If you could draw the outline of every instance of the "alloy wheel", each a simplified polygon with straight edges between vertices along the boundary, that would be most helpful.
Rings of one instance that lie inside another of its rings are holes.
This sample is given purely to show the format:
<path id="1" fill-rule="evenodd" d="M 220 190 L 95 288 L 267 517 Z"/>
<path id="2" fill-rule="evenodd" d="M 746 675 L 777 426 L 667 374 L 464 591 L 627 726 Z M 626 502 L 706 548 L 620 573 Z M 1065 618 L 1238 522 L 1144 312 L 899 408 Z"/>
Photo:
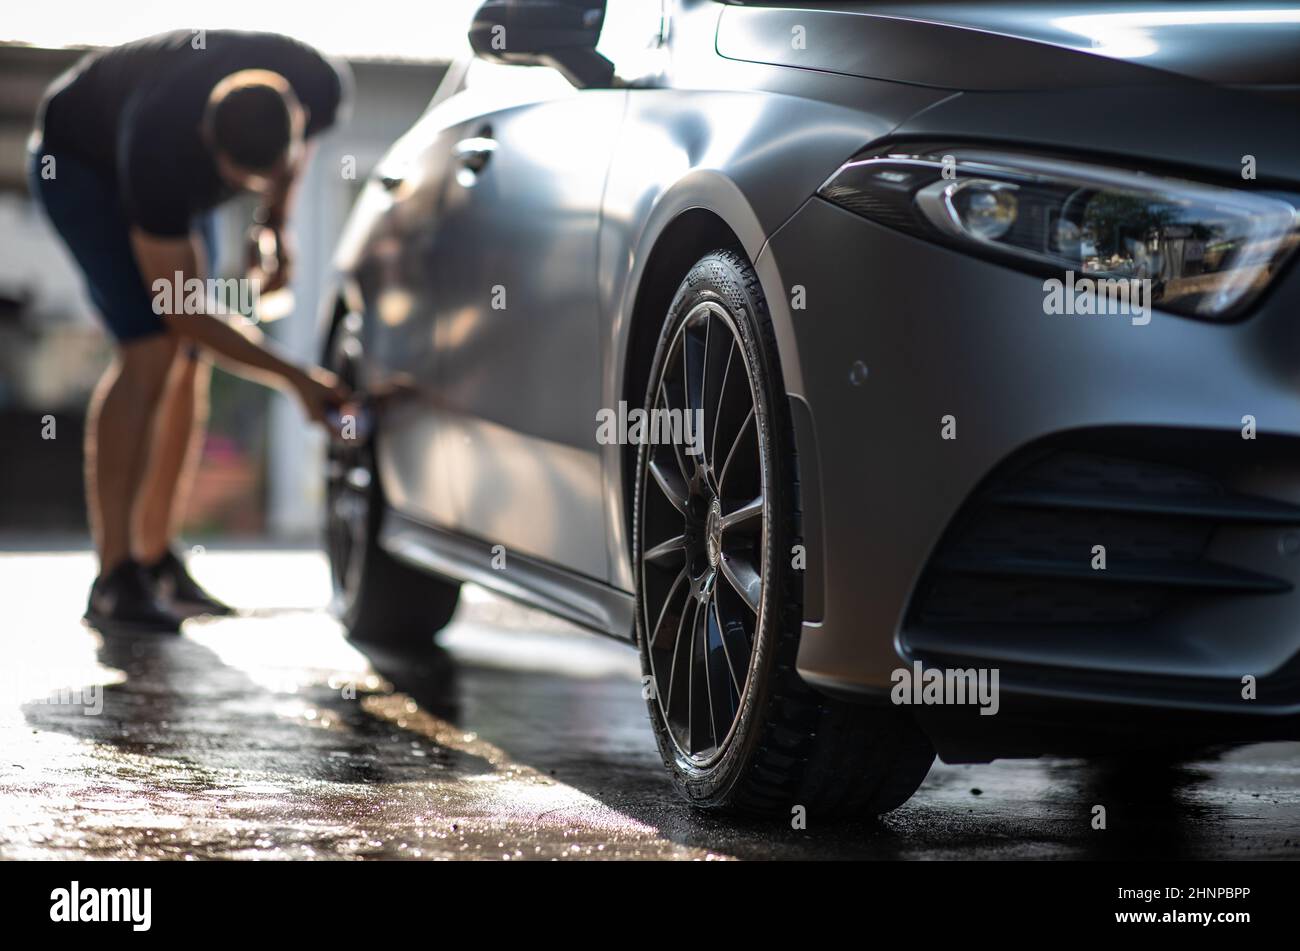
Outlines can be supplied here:
<path id="1" fill-rule="evenodd" d="M 767 576 L 767 448 L 745 348 L 733 318 L 719 302 L 705 301 L 696 305 L 680 324 L 664 356 L 654 387 L 651 410 L 683 414 L 683 440 L 654 439 L 650 426 L 643 452 L 639 527 L 642 621 L 655 696 L 668 733 L 681 754 L 697 766 L 704 767 L 719 759 L 735 727 L 749 676 L 755 641 L 761 628 L 764 580 Z"/>

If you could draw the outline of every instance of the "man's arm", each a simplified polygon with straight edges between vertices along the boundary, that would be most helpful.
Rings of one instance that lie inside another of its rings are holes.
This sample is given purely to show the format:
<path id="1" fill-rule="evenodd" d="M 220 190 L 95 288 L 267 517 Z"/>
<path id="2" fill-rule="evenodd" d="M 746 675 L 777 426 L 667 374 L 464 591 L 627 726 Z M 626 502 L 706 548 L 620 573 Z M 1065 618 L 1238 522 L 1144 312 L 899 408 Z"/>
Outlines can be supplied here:
<path id="1" fill-rule="evenodd" d="M 301 152 L 287 168 L 279 180 L 274 182 L 269 192 L 264 198 L 255 218 L 257 222 L 277 230 L 284 228 L 303 173 L 310 163 L 316 144 L 309 141 L 303 143 Z"/>
<path id="2" fill-rule="evenodd" d="M 293 254 L 293 243 L 287 229 L 287 221 L 303 174 L 314 151 L 314 143 L 309 142 L 304 144 L 301 152 L 287 168 L 283 176 L 274 182 L 254 215 L 255 224 L 270 230 L 274 234 L 275 258 L 275 269 L 269 273 L 258 264 L 257 268 L 263 275 L 262 290 L 267 293 L 281 289 L 287 285 L 292 276 Z M 256 243 L 259 229 L 255 228 L 251 235 Z"/>
<path id="3" fill-rule="evenodd" d="M 241 374 L 271 385 L 285 385 L 295 392 L 312 420 L 322 421 L 327 407 L 338 405 L 346 398 L 346 391 L 332 374 L 319 368 L 304 370 L 280 355 L 274 345 L 255 327 L 238 328 L 210 313 L 163 316 L 169 331 L 208 348 L 236 365 Z M 131 243 L 145 285 L 152 292 L 157 281 L 165 281 L 170 293 L 174 281 L 180 280 L 182 293 L 185 280 L 204 277 L 195 236 L 161 237 L 132 228 Z"/>

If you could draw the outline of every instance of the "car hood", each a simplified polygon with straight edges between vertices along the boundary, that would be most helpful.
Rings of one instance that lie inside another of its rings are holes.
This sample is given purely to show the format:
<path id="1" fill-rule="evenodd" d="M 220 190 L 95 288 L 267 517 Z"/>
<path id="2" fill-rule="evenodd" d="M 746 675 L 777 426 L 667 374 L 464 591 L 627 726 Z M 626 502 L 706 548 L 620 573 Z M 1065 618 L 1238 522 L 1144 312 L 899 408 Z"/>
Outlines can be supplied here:
<path id="1" fill-rule="evenodd" d="M 874 49 L 854 74 L 954 88 L 1018 88 L 1123 84 L 1181 77 L 1227 86 L 1272 88 L 1281 91 L 1300 87 L 1300 4 L 1228 3 L 1023 3 L 939 2 L 904 4 L 811 0 L 807 3 L 752 3 L 726 10 L 722 23 L 742 10 L 756 12 L 782 7 L 803 12 L 824 11 L 845 16 L 837 22 L 870 44 L 867 29 L 885 34 L 881 42 L 895 53 Z M 934 48 L 938 27 L 948 27 L 939 46 L 947 53 L 941 62 L 907 64 L 908 52 Z M 1054 48 L 1061 75 L 1052 78 L 1050 53 Z"/>

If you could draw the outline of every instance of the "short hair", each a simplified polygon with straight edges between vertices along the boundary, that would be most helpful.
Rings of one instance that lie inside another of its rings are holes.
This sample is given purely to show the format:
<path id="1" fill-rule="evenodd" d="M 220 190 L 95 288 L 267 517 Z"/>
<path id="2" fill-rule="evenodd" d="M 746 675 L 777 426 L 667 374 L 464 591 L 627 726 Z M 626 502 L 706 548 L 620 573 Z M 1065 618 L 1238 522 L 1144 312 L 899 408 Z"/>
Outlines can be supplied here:
<path id="1" fill-rule="evenodd" d="M 203 120 L 204 129 L 210 145 L 243 167 L 259 171 L 270 168 L 289 146 L 292 134 L 290 104 L 294 99 L 293 90 L 281 75 L 265 70 L 245 70 L 227 76 L 214 87 L 209 97 Z"/>

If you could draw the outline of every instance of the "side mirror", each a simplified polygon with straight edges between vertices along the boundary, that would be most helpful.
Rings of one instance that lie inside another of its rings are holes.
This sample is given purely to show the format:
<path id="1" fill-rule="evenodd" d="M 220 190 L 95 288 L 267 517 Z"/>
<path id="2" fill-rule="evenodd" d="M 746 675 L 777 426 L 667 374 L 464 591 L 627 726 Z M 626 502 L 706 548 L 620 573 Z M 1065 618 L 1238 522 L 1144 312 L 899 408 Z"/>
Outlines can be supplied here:
<path id="1" fill-rule="evenodd" d="M 538 65 L 554 67 L 577 87 L 606 87 L 612 84 L 614 70 L 611 62 L 595 51 L 605 14 L 605 0 L 487 0 L 476 12 L 469 34 L 470 44 L 475 56 L 492 62 L 517 65 Z"/>

